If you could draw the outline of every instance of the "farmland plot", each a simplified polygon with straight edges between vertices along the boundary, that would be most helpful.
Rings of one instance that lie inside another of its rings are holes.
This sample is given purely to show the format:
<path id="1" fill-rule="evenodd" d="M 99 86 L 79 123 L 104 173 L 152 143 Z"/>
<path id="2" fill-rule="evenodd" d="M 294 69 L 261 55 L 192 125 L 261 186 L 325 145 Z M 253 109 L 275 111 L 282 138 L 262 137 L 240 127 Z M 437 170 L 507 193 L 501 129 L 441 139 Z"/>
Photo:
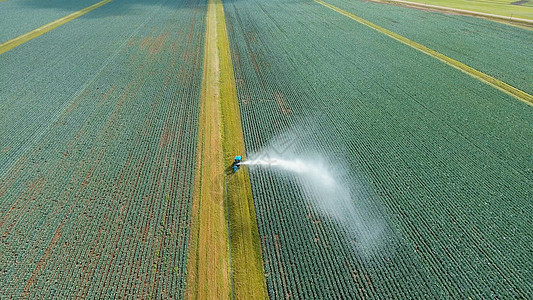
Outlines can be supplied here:
<path id="1" fill-rule="evenodd" d="M 314 182 L 286 172 L 251 167 L 250 172 L 269 294 L 273 298 L 346 298 L 363 297 L 392 298 L 525 297 L 533 292 L 531 248 L 533 241 L 529 221 L 531 217 L 533 136 L 531 107 L 457 70 L 311 1 L 269 1 L 224 1 L 226 17 L 248 157 L 261 156 L 267 147 L 287 156 L 302 157 L 310 161 L 322 159 L 326 170 L 335 175 L 336 187 L 330 190 L 314 186 Z"/>
<path id="2" fill-rule="evenodd" d="M 139 2 L 135 13 L 121 15 L 124 1 L 112 1 L 104 11 L 95 10 L 91 16 L 77 19 L 0 56 L 0 64 L 3 68 L 0 92 L 6 101 L 1 103 L 0 206 L 0 298 L 35 297 L 59 298 L 86 297 L 92 298 L 135 297 L 179 298 L 184 294 L 191 200 L 205 28 L 206 1 L 171 1 L 152 3 Z M 32 65 L 27 65 L 28 57 L 33 58 Z"/>
<path id="3" fill-rule="evenodd" d="M 67 0 L 44 1 L 36 0 L 18 0 L 16 1 L 7 1 L 0 3 L 0 36 L 0 43 L 4 42 L 55 20 L 75 11 L 79 10 L 98 2 L 100 0 L 71 1 Z"/>
<path id="4" fill-rule="evenodd" d="M 328 2 L 386 28 L 462 62 L 474 68 L 486 73 L 530 94 L 533 94 L 533 64 L 531 60 L 531 49 L 533 49 L 533 30 L 520 28 L 478 18 L 448 14 L 438 13 L 363 1 L 341 0 L 333 0 Z"/>

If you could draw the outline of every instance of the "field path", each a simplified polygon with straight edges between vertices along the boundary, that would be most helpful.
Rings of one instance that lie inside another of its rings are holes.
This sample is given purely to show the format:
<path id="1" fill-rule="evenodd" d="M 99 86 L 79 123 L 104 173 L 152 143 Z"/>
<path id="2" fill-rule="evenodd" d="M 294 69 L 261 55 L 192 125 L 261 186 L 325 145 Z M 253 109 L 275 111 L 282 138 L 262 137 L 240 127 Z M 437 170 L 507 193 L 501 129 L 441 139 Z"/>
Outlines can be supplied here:
<path id="1" fill-rule="evenodd" d="M 423 9 L 428 9 L 445 12 L 450 12 L 465 15 L 484 18 L 506 23 L 510 25 L 521 25 L 529 29 L 533 26 L 532 11 L 530 7 L 516 7 L 521 5 L 520 4 L 513 6 L 516 2 L 510 3 L 512 5 L 505 5 L 501 2 L 499 7 L 495 8 L 490 6 L 486 6 L 487 3 L 479 2 L 477 6 L 475 4 L 471 6 L 467 4 L 473 4 L 466 1 L 467 5 L 451 2 L 433 2 L 427 3 L 427 1 L 422 3 L 418 2 L 398 0 L 375 0 L 373 1 Z"/>
<path id="2" fill-rule="evenodd" d="M 193 204 L 192 210 L 191 249 L 188 261 L 188 277 L 187 298 L 192 299 L 204 299 L 225 298 L 231 296 L 227 224 L 225 219 L 224 200 L 224 168 L 221 145 L 222 146 L 219 82 L 219 66 L 217 44 L 217 16 L 214 2 L 210 0 L 208 4 L 204 57 L 204 64 L 198 135 L 197 158 Z"/>
<path id="3" fill-rule="evenodd" d="M 195 196 L 193 202 L 192 217 L 191 250 L 188 262 L 188 285 L 186 294 L 189 299 L 196 299 L 234 297 L 238 299 L 264 299 L 267 295 L 256 219 L 253 202 L 250 182 L 247 170 L 242 170 L 235 174 L 224 175 L 224 166 L 230 165 L 235 155 L 245 155 L 244 143 L 229 44 L 222 2 L 218 0 L 210 0 L 208 4 L 206 40 L 199 126 L 197 168 L 195 178 Z M 229 225 L 229 239 L 227 223 Z"/>

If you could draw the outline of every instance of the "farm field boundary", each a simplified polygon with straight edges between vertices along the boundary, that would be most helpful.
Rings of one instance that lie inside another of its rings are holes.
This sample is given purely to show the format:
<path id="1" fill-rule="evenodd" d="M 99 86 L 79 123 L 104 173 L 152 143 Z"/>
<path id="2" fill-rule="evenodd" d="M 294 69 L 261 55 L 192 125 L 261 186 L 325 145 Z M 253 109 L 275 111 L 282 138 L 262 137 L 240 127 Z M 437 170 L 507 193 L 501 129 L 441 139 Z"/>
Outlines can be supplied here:
<path id="1" fill-rule="evenodd" d="M 218 174 L 223 174 L 224 169 L 221 145 L 222 145 L 219 82 L 220 78 L 217 42 L 217 14 L 212 0 L 208 4 L 206 23 L 206 33 L 204 51 L 204 66 L 203 70 L 198 135 L 196 164 L 191 222 L 190 254 L 188 260 L 188 268 L 186 296 L 189 299 L 200 299 L 229 298 L 231 294 L 228 231 L 225 215 L 224 204 L 224 177 Z"/>
<path id="2" fill-rule="evenodd" d="M 231 164 L 234 156 L 245 153 L 244 141 L 238 103 L 222 0 L 208 0 L 207 26 L 202 93 L 198 147 L 198 161 L 196 173 L 191 235 L 191 250 L 188 263 L 188 282 L 186 294 L 188 299 L 232 297 L 239 299 L 267 299 L 265 278 L 249 175 L 245 169 L 224 177 L 224 166 Z M 212 257 L 214 253 L 218 258 Z"/>
<path id="3" fill-rule="evenodd" d="M 226 192 L 228 211 L 232 268 L 232 274 L 234 289 L 234 295 L 236 299 L 267 299 L 266 282 L 254 204 L 248 170 L 244 168 L 238 172 L 226 176 Z M 223 129 L 223 138 L 222 143 L 224 155 L 224 162 L 226 166 L 231 164 L 235 155 L 245 155 L 244 137 L 231 56 L 230 46 L 222 0 L 210 0 L 216 4 L 217 18 L 217 44 L 219 52 L 220 72 L 220 95 Z"/>
<path id="4" fill-rule="evenodd" d="M 499 22 L 514 26 L 517 26 L 529 30 L 533 30 L 533 20 L 529 19 L 521 18 L 510 16 L 494 14 L 451 7 L 434 5 L 430 4 L 407 1 L 399 0 L 371 0 L 374 2 L 382 3 L 386 3 L 395 5 L 429 10 L 443 12 L 449 12 L 462 15 L 484 18 L 490 20 Z"/>
<path id="5" fill-rule="evenodd" d="M 104 0 L 94 4 L 81 10 L 75 12 L 42 26 L 27 33 L 5 42 L 0 45 L 0 54 L 2 54 L 29 41 L 54 29 L 87 13 L 108 3 L 114 0 Z"/>
<path id="6" fill-rule="evenodd" d="M 458 61 L 425 46 L 375 24 L 369 21 L 348 12 L 321 0 L 314 0 L 315 2 L 333 10 L 364 25 L 382 33 L 400 42 L 424 53 L 433 57 L 479 80 L 494 87 L 499 90 L 510 95 L 527 104 L 533 106 L 533 96 L 508 84 Z"/>
<path id="7" fill-rule="evenodd" d="M 394 3 L 417 6 L 437 9 L 439 10 L 456 11 L 459 13 L 466 13 L 470 15 L 474 15 L 498 19 L 501 20 L 515 20 L 518 22 L 533 23 L 531 15 L 533 11 L 533 7 L 509 4 L 513 1 L 503 2 L 477 1 L 464 1 L 448 0 L 450 1 L 414 0 L 409 1 L 401 0 L 372 0 L 378 2 L 385 2 Z"/>

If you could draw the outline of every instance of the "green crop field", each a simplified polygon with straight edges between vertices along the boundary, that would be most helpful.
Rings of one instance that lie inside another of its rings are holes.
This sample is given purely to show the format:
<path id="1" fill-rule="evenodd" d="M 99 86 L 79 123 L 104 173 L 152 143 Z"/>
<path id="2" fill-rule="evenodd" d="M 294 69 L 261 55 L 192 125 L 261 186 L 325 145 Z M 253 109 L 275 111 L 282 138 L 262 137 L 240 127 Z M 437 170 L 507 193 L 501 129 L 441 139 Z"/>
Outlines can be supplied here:
<path id="1" fill-rule="evenodd" d="M 272 298 L 385 298 L 527 298 L 533 291 L 531 255 L 532 229 L 527 220 L 531 218 L 533 132 L 531 107 L 453 68 L 331 10 L 311 2 L 289 1 L 233 1 L 225 5 L 247 149 L 249 153 L 262 153 L 265 146 L 289 156 L 313 158 L 319 152 L 334 171 L 339 169 L 338 185 L 331 189 L 308 187 L 314 183 L 281 171 L 251 169 L 251 178 L 262 246 L 269 294 Z M 426 45 L 437 46 L 465 62 L 475 61 L 483 71 L 522 82 L 521 87 L 531 88 L 532 63 L 523 60 L 524 73 L 496 61 L 512 59 L 501 54 L 516 51 L 526 59 L 531 48 L 531 32 L 487 21 L 458 16 L 444 16 L 396 7 L 381 12 L 379 4 L 350 1 L 331 1 L 391 29 L 400 29 Z M 503 50 L 496 53 L 465 50 L 473 45 L 481 46 L 488 35 L 495 46 Z M 471 36 L 461 28 L 482 32 Z M 290 147 L 285 145 L 284 140 L 292 140 Z"/>
<path id="2" fill-rule="evenodd" d="M 230 299 L 333 299 L 529 299 L 533 293 L 533 113 L 533 31 L 478 18 L 434 12 L 359 0 L 96 0 L 72 1 L 0 0 L 0 299 L 38 298 L 141 299 Z M 228 168 L 237 154 L 246 161 L 234 175 Z M 492 4 L 508 6 L 509 2 L 496 1 Z"/>
<path id="3" fill-rule="evenodd" d="M 363 1 L 331 0 L 330 3 L 353 13 L 408 38 L 431 48 L 512 85 L 533 95 L 533 65 L 530 61 L 530 50 L 533 45 L 533 31 L 512 28 L 498 23 L 477 19 L 471 17 L 429 12 Z"/>
<path id="4" fill-rule="evenodd" d="M 64 16 L 65 15 L 84 8 L 92 4 L 99 2 L 98 0 L 73 1 L 65 0 L 46 1 L 36 0 L 26 0 L 24 1 L 6 1 L 0 4 L 0 12 L 1 16 L 0 21 L 0 43 L 16 37 L 41 26 Z"/>
<path id="5" fill-rule="evenodd" d="M 197 122 L 203 57 L 206 2 L 162 1 L 151 3 L 116 0 L 1 55 L 0 96 L 0 298 L 39 297 L 58 299 L 73 298 L 147 298 L 151 295 L 181 297 L 185 288 L 189 220 L 195 155 Z M 33 12 L 29 9 L 25 17 L 31 18 Z"/>

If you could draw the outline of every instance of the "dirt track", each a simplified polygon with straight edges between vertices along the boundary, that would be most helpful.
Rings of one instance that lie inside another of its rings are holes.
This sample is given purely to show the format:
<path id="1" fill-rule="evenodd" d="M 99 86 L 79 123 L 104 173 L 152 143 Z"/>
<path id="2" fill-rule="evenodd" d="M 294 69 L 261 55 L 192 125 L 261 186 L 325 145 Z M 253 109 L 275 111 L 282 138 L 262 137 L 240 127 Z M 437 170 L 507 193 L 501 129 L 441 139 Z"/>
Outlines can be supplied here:
<path id="1" fill-rule="evenodd" d="M 423 9 L 430 11 L 435 11 L 446 12 L 463 15 L 483 18 L 495 21 L 502 22 L 507 24 L 514 25 L 531 29 L 533 28 L 533 20 L 505 16 L 493 14 L 472 11 L 454 8 L 440 6 L 420 3 L 413 2 L 400 0 L 370 0 L 370 1 L 382 3 L 388 3 L 398 5 Z"/>

